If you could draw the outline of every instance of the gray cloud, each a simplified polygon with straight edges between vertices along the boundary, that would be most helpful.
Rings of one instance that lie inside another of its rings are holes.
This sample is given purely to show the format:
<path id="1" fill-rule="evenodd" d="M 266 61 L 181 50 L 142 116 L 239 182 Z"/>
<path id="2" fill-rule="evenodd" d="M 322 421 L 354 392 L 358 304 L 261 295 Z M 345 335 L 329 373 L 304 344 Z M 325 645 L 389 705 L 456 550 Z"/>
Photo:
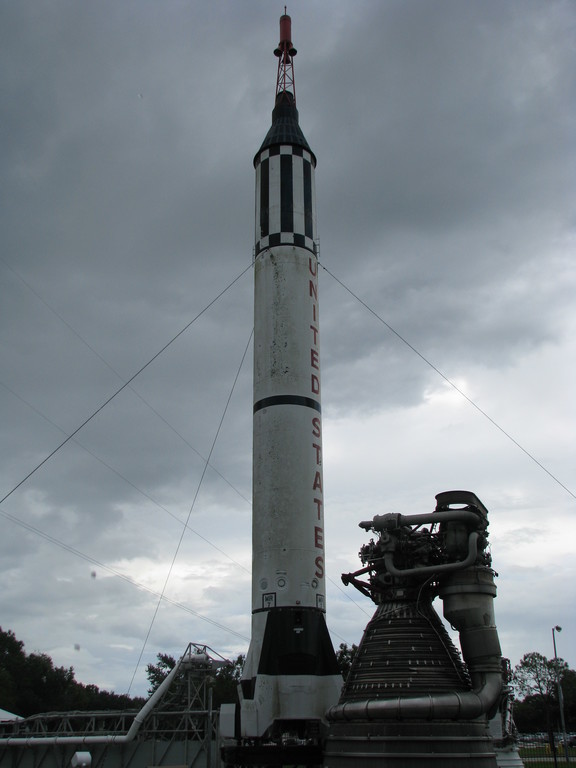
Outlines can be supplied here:
<path id="1" fill-rule="evenodd" d="M 263 2 L 172 4 L 55 1 L 45 6 L 24 0 L 1 7 L 0 71 L 4 106 L 0 146 L 5 191 L 0 212 L 0 333 L 3 460 L 0 497 L 8 492 L 251 264 L 253 234 L 253 156 L 269 126 L 276 70 L 277 18 Z M 574 164 L 573 51 L 574 8 L 568 1 L 501 3 L 412 0 L 380 4 L 293 1 L 297 91 L 301 127 L 318 157 L 317 184 L 322 263 L 439 370 L 459 384 L 567 484 L 575 455 L 570 423 L 574 312 L 572 177 Z M 252 278 L 250 270 L 72 440 L 2 504 L 1 510 L 160 593 L 188 514 L 191 520 L 165 594 L 231 631 L 165 603 L 143 662 L 162 652 L 180 653 L 189 640 L 206 642 L 225 655 L 245 650 L 249 624 L 251 425 L 251 348 L 244 362 L 194 506 L 203 470 L 252 329 Z M 421 511 L 443 487 L 471 486 L 494 515 L 495 567 L 501 571 L 499 621 L 514 661 L 526 650 L 546 650 L 548 622 L 570 625 L 559 600 L 546 599 L 556 582 L 567 583 L 570 561 L 559 545 L 556 530 L 572 531 L 573 498 L 444 385 L 438 374 L 325 272 L 321 275 L 328 563 L 328 617 L 336 639 L 357 642 L 371 606 L 357 607 L 336 587 L 339 571 L 356 568 L 358 520 L 382 511 Z M 123 690 L 130 680 L 158 598 L 4 517 L 0 543 L 3 620 L 33 650 L 53 651 L 58 664 L 75 665 L 79 679 Z M 537 648 L 526 647 L 522 602 L 531 591 L 535 566 L 546 575 L 537 594 L 544 618 Z M 141 693 L 147 686 L 141 669 L 134 686 Z M 547 570 L 553 548 L 558 570 Z"/>

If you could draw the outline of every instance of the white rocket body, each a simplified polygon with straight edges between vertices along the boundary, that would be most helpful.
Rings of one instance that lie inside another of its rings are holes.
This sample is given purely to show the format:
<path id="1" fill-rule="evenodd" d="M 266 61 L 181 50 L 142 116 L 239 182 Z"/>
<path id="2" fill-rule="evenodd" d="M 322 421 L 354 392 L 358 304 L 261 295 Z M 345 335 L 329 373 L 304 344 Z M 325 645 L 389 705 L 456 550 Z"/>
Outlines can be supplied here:
<path id="1" fill-rule="evenodd" d="M 292 233 L 283 233 L 283 240 L 292 240 L 292 244 L 261 245 L 255 261 L 253 502 L 253 611 L 286 606 L 325 609 L 323 496 L 318 293 L 318 266 L 312 237 L 307 248 L 294 246 Z M 293 173 L 295 219 L 304 220 L 303 194 L 303 175 L 301 171 L 304 162 L 309 166 L 308 176 L 313 179 L 312 155 L 306 152 L 306 157 L 283 154 L 267 157 L 269 150 L 264 150 L 259 157 L 257 168 L 257 190 L 264 162 L 269 164 L 270 187 L 280 189 L 280 160 L 292 162 L 301 173 Z M 271 207 L 270 225 L 279 227 L 279 206 Z"/>
<path id="2" fill-rule="evenodd" d="M 342 682 L 325 621 L 324 501 L 323 496 L 320 349 L 314 172 L 316 161 L 298 125 L 298 115 L 291 92 L 278 94 L 271 128 L 254 162 L 256 170 L 256 203 L 254 367 L 252 636 L 241 683 L 241 737 L 261 737 L 284 727 L 291 721 L 323 721 L 326 710 L 338 700 Z"/>

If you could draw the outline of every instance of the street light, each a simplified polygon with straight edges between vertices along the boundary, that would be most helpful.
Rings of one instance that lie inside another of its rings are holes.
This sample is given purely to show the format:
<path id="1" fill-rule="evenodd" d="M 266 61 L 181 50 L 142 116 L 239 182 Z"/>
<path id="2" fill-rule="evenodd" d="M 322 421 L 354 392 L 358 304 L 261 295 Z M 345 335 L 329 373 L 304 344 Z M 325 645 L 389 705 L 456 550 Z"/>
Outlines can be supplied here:
<path id="1" fill-rule="evenodd" d="M 555 671 L 556 681 L 561 723 L 565 756 L 567 764 L 570 762 L 565 724 L 563 695 L 560 681 L 555 636 L 555 632 L 561 632 L 563 627 L 557 625 L 552 628 L 553 647 L 554 649 Z"/>

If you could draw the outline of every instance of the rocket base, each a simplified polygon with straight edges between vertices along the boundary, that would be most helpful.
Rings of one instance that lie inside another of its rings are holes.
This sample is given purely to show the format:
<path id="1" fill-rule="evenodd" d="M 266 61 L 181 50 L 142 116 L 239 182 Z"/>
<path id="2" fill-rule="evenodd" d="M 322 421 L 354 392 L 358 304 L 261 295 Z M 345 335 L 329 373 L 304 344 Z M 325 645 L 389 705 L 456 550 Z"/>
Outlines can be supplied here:
<path id="1" fill-rule="evenodd" d="M 326 712 L 337 700 L 343 683 L 323 613 L 317 609 L 294 607 L 283 607 L 264 612 L 256 612 L 253 617 L 253 636 L 239 689 L 240 705 L 224 705 L 220 731 L 224 741 L 221 754 L 226 766 L 279 765 L 322 766 L 322 744 L 327 732 Z"/>
<path id="2" fill-rule="evenodd" d="M 322 723 L 326 725 L 325 712 L 339 696 L 342 680 L 323 613 L 315 609 L 292 607 L 285 607 L 255 614 L 253 628 L 260 627 L 254 634 L 240 687 L 240 719 L 238 735 L 242 738 L 266 738 L 281 739 L 288 730 L 301 739 L 309 738 L 303 725 L 310 721 L 315 736 Z"/>
<path id="3" fill-rule="evenodd" d="M 274 744 L 265 745 L 235 746 L 226 746 L 222 748 L 221 755 L 225 766 L 284 766 L 288 765 L 301 766 L 308 768 L 321 768 L 323 760 L 321 745 L 287 745 L 280 747 Z"/>
<path id="4" fill-rule="evenodd" d="M 257 667 L 257 675 L 304 675 L 321 676 L 340 675 L 333 648 L 326 625 L 323 613 L 315 609 L 294 607 L 281 607 L 265 612 L 265 624 Z M 243 680 L 242 687 L 245 698 L 253 698 L 254 694 L 250 689 L 250 680 Z M 256 680 L 253 676 L 252 683 Z"/>

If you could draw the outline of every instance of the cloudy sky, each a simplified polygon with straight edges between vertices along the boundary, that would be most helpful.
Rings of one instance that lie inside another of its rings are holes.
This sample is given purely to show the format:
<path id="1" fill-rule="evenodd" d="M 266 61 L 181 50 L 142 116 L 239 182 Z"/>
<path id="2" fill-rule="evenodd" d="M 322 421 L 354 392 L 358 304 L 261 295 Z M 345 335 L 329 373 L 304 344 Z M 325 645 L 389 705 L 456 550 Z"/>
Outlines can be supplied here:
<path id="1" fill-rule="evenodd" d="M 25 642 L 27 651 L 46 652 L 85 683 L 141 695 L 146 689 L 145 665 L 160 651 L 179 655 L 190 641 L 205 643 L 226 657 L 246 651 L 250 632 L 252 270 L 254 177 L 252 159 L 270 125 L 274 94 L 280 5 L 262 0 L 8 0 L 0 5 L 1 168 L 0 337 L 1 370 L 0 559 L 0 624 Z M 367 539 L 357 522 L 381 513 L 432 511 L 438 491 L 472 489 L 489 509 L 493 564 L 499 574 L 496 610 L 503 651 L 515 665 L 528 650 L 553 656 L 551 627 L 559 623 L 558 652 L 576 669 L 576 453 L 574 397 L 576 345 L 574 173 L 576 5 L 570 0 L 356 0 L 291 0 L 297 99 L 303 132 L 316 154 L 321 289 L 328 619 L 334 642 L 358 643 L 374 606 L 340 582 L 340 574 L 360 567 L 357 551 Z M 60 450 L 54 450 L 97 411 Z"/>

